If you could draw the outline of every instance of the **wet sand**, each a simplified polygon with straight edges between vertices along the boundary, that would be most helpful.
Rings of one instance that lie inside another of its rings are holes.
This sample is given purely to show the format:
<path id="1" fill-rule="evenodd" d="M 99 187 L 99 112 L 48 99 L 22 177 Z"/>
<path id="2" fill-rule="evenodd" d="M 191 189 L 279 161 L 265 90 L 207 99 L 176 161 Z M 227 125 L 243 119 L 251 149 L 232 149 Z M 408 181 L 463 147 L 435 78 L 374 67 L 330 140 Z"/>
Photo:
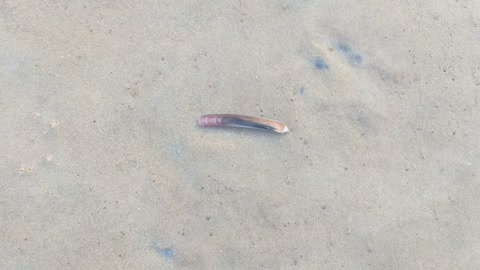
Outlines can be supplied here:
<path id="1" fill-rule="evenodd" d="M 429 3 L 382 1 L 253 1 L 144 1 L 140 3 L 121 1 L 7 1 L 0 4 L 0 229 L 0 269 L 473 269 L 480 265 L 480 105 L 479 2 L 452 1 Z M 276 119 L 288 125 L 290 132 L 283 134 L 235 128 L 201 128 L 196 122 L 200 114 L 231 113 Z"/>

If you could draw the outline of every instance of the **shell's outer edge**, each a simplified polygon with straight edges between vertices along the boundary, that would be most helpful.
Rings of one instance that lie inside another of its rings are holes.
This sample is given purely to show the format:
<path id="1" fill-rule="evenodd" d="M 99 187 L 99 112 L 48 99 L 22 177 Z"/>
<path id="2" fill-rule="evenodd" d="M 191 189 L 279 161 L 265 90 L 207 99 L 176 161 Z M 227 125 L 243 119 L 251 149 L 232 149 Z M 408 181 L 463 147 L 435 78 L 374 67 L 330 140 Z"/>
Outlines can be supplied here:
<path id="1" fill-rule="evenodd" d="M 284 129 L 279 133 L 286 133 L 290 131 L 288 127 L 285 125 Z"/>

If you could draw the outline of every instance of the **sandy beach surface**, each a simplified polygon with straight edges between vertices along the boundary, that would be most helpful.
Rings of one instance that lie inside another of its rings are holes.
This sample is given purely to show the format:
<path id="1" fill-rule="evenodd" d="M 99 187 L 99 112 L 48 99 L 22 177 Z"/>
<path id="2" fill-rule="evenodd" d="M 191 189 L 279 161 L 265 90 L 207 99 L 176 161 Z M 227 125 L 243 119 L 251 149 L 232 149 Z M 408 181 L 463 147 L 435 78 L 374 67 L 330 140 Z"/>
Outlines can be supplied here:
<path id="1" fill-rule="evenodd" d="M 0 1 L 0 269 L 455 269 L 480 269 L 480 1 L 322 1 L 306 0 L 258 1 L 127 1 L 43 1 Z M 283 134 L 237 128 L 207 128 L 198 126 L 197 117 L 213 113 L 234 113 L 274 119 L 287 123 L 290 132 Z"/>

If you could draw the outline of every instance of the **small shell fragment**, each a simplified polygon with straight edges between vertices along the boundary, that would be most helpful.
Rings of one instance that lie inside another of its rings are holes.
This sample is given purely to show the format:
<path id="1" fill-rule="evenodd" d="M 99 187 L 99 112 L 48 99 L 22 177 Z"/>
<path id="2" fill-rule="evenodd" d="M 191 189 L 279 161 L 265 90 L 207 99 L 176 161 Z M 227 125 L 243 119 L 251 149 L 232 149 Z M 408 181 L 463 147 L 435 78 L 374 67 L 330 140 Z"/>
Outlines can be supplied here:
<path id="1" fill-rule="evenodd" d="M 209 115 L 205 115 L 198 118 L 198 124 L 201 126 L 226 126 L 247 128 L 254 129 L 272 131 L 279 133 L 285 133 L 289 131 L 288 127 L 284 123 L 274 120 L 249 116 L 233 114 L 211 114 Z"/>

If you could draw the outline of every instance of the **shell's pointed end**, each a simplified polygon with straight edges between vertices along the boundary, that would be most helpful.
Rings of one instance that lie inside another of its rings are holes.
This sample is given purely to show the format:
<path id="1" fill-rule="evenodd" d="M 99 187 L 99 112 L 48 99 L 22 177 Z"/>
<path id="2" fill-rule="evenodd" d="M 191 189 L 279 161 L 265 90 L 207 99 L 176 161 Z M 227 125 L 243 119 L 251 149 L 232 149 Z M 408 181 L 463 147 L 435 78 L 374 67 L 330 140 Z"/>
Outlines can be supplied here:
<path id="1" fill-rule="evenodd" d="M 286 133 L 290 131 L 288 127 L 287 128 L 286 124 L 284 128 L 282 132 L 281 130 L 281 133 Z"/>

